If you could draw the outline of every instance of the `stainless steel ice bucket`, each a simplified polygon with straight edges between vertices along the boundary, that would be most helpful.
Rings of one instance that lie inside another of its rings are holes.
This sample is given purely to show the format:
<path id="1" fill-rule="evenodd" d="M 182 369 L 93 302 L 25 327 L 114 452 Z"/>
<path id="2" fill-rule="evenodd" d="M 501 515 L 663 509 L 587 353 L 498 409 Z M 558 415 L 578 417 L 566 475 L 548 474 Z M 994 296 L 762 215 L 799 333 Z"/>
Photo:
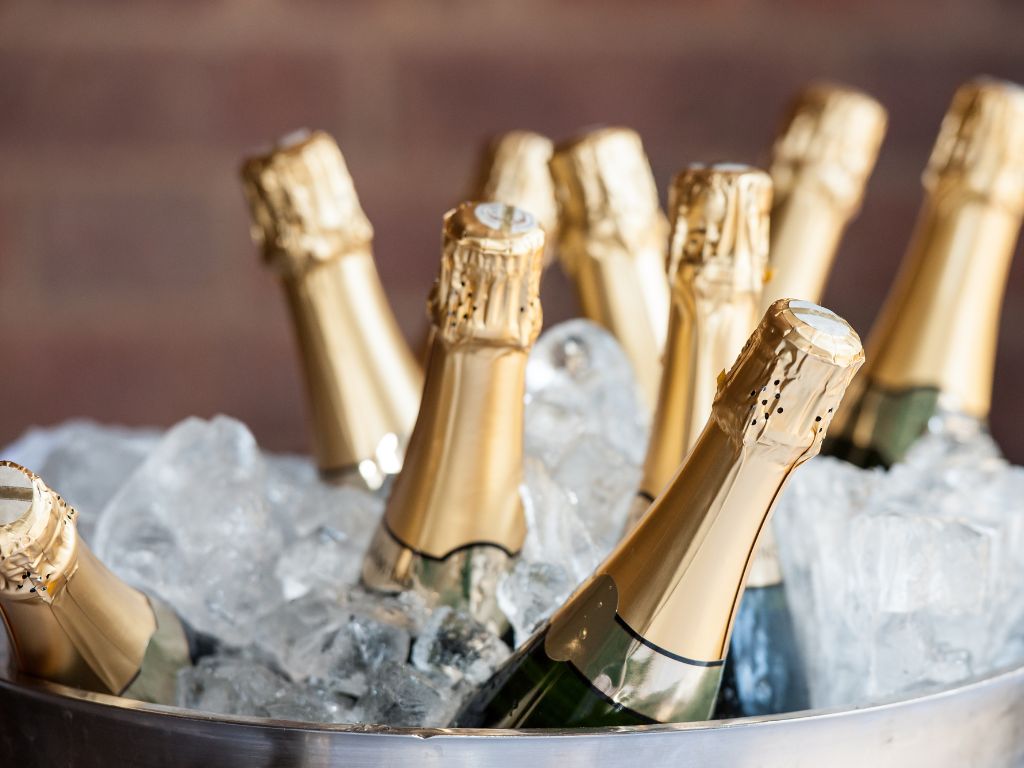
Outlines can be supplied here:
<path id="1" fill-rule="evenodd" d="M 0 677 L 0 766 L 15 768 L 105 767 L 320 768 L 339 766 L 516 766 L 570 768 L 643 766 L 760 768 L 784 767 L 876 768 L 1024 766 L 1024 666 L 937 693 L 862 709 L 812 712 L 786 717 L 573 732 L 424 730 L 355 726 L 320 726 L 246 718 L 217 717 L 174 708 L 152 706 L 49 684 L 15 683 Z"/>

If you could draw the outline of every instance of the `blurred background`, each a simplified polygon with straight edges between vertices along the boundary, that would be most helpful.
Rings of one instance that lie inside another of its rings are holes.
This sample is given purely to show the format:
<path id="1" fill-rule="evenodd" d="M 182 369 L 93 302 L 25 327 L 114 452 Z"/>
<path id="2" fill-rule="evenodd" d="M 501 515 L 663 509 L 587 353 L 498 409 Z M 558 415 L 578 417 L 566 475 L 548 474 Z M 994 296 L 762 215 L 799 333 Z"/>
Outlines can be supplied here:
<path id="1" fill-rule="evenodd" d="M 866 335 L 905 248 L 922 193 L 919 178 L 944 112 L 958 83 L 982 72 L 1024 83 L 1024 3 L 1007 0 L 960 1 L 720 0 L 607 3 L 464 0 L 317 1 L 93 2 L 0 2 L 0 384 L 0 445 L 32 426 L 82 416 L 115 423 L 169 425 L 190 414 L 226 413 L 247 421 L 264 447 L 304 451 L 307 441 L 301 382 L 282 295 L 249 239 L 247 213 L 236 174 L 242 155 L 298 127 L 323 128 L 337 137 L 376 232 L 376 261 L 397 317 L 414 344 L 423 336 L 425 296 L 436 271 L 441 214 L 467 193 L 482 140 L 505 129 L 530 128 L 561 139 L 594 122 L 629 125 L 642 133 L 662 194 L 672 174 L 688 162 L 724 160 L 764 163 L 783 105 L 811 78 L 833 78 L 866 89 L 890 109 L 890 128 L 860 216 L 847 233 L 825 301 Z M 1024 462 L 1024 401 L 1015 388 L 1024 376 L 1024 260 L 1017 259 L 1004 306 L 992 427 L 1010 457 Z M 575 299 L 556 266 L 545 279 L 544 308 L 548 325 L 576 314 Z"/>

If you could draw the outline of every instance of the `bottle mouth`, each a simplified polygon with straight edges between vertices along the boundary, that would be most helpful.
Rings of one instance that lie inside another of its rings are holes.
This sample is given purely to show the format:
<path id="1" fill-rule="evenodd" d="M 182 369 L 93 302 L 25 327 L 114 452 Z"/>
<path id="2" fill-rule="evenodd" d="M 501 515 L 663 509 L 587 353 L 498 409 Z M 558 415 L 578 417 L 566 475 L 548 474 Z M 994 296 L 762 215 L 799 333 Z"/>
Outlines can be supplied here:
<path id="1" fill-rule="evenodd" d="M 473 212 L 479 223 L 500 235 L 514 235 L 534 229 L 537 225 L 534 218 L 529 212 L 517 207 L 498 202 L 485 202 L 476 204 Z"/>
<path id="2" fill-rule="evenodd" d="M 543 249 L 544 239 L 543 231 L 532 214 L 520 208 L 500 202 L 482 202 L 474 201 L 461 204 L 446 214 L 444 226 L 446 239 L 465 243 L 480 250 L 513 256 L 539 252 Z"/>
<path id="3" fill-rule="evenodd" d="M 28 471 L 13 462 L 0 462 L 0 525 L 7 525 L 24 517 L 31 509 L 34 497 L 34 488 L 32 478 Z"/>
<path id="4" fill-rule="evenodd" d="M 862 359 L 863 353 L 861 342 L 857 333 L 844 319 L 830 310 L 810 301 L 794 299 L 782 299 L 774 303 L 769 311 L 776 313 L 779 322 L 798 338 L 789 337 L 807 353 L 840 365 Z"/>

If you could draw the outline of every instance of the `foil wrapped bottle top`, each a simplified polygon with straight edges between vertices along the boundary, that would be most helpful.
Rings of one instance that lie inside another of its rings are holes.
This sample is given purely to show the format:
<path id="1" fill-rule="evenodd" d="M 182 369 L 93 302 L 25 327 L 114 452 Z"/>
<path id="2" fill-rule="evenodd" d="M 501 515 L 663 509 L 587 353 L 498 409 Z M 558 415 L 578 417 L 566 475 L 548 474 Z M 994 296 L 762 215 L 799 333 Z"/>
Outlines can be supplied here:
<path id="1" fill-rule="evenodd" d="M 835 205 L 851 213 L 859 206 L 867 180 L 874 166 L 887 126 L 887 112 L 881 104 L 864 92 L 838 84 L 822 82 L 812 84 L 800 92 L 791 103 L 773 147 L 771 172 L 778 200 L 784 199 L 801 180 L 808 179 L 817 185 Z"/>
<path id="2" fill-rule="evenodd" d="M 76 511 L 66 503 L 60 495 L 49 489 L 39 477 L 25 468 L 11 461 L 0 461 L 0 595 L 3 599 L 51 601 L 74 571 L 77 560 Z"/>
<path id="3" fill-rule="evenodd" d="M 553 142 L 544 135 L 528 131 L 511 131 L 499 136 L 490 144 L 481 168 L 481 177 L 475 193 L 476 199 L 506 203 L 529 212 L 546 232 L 550 244 L 557 229 L 557 209 L 549 165 L 554 149 Z"/>
<path id="4" fill-rule="evenodd" d="M 728 433 L 741 434 L 744 444 L 766 444 L 788 446 L 800 452 L 797 464 L 816 455 L 836 409 L 853 377 L 864 361 L 863 347 L 856 331 L 838 315 L 816 304 L 796 299 L 780 299 L 772 304 L 729 372 L 722 378 L 713 409 L 713 417 Z"/>
<path id="5" fill-rule="evenodd" d="M 362 209 L 343 156 L 335 141 L 327 133 L 300 131 L 285 137 L 268 152 L 247 159 L 242 166 L 241 174 L 253 221 L 252 234 L 254 241 L 263 248 L 265 262 L 287 273 L 298 273 L 318 263 L 370 245 L 374 231 Z"/>
<path id="6" fill-rule="evenodd" d="M 984 77 L 969 82 L 958 88 L 943 121 L 932 153 L 922 179 L 924 187 L 931 193 L 940 193 L 945 187 L 963 190 L 1019 214 L 1024 210 L 1024 88 L 1013 83 Z"/>
<path id="7" fill-rule="evenodd" d="M 669 213 L 672 225 L 669 249 L 669 281 L 675 290 L 682 284 L 707 283 L 740 292 L 760 293 L 767 267 L 769 238 L 769 217 L 772 199 L 772 181 L 767 173 L 749 166 L 733 164 L 693 165 L 677 175 L 671 185 L 669 195 Z"/>
<path id="8" fill-rule="evenodd" d="M 439 274 L 428 301 L 428 314 L 436 328 L 438 337 L 451 344 L 471 341 L 528 348 L 539 334 L 542 323 L 542 312 L 539 295 L 545 237 L 544 231 L 533 216 L 524 210 L 498 202 L 466 202 L 445 214 L 442 241 L 442 256 Z"/>
<path id="9" fill-rule="evenodd" d="M 629 249 L 633 244 L 646 243 L 652 237 L 663 237 L 667 224 L 659 206 L 657 190 L 652 171 L 638 134 L 628 128 L 607 127 L 590 132 L 556 147 L 550 166 L 563 229 L 572 228 L 583 231 L 587 238 L 619 240 Z"/>

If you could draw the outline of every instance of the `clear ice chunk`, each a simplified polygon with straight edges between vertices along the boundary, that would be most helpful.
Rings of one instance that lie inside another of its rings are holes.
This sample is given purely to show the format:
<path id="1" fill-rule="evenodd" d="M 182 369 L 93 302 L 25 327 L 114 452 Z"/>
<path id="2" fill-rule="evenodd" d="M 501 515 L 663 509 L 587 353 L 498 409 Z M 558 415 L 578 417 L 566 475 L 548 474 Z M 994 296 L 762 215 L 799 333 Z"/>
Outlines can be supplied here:
<path id="1" fill-rule="evenodd" d="M 520 560 L 499 584 L 497 595 L 499 606 L 508 619 L 514 632 L 515 647 L 522 645 L 554 610 L 566 600 L 577 582 L 569 576 L 561 565 L 548 562 L 532 562 Z"/>
<path id="2" fill-rule="evenodd" d="M 527 371 L 523 497 L 528 521 L 528 534 L 522 557 L 533 562 L 566 563 L 571 578 L 578 582 L 587 576 L 616 542 L 640 479 L 650 418 L 642 403 L 632 368 L 617 342 L 608 332 L 587 320 L 570 320 L 545 331 L 533 349 Z"/>
<path id="3" fill-rule="evenodd" d="M 572 449 L 582 434 L 597 435 L 619 450 L 634 464 L 641 464 L 645 455 L 650 416 L 642 402 L 635 376 L 627 357 L 611 334 L 596 324 L 582 319 L 574 319 L 555 325 L 543 333 L 531 351 L 526 378 L 527 404 L 525 433 L 526 451 L 551 464 L 556 464 L 565 452 Z"/>
<path id="4" fill-rule="evenodd" d="M 281 589 L 269 566 L 283 545 L 282 527 L 272 514 L 265 493 L 266 464 L 250 432 L 240 422 L 220 416 L 208 421 L 189 419 L 170 429 L 100 515 L 93 544 L 97 555 L 127 581 L 165 600 L 196 628 L 230 643 L 246 642 L 238 628 L 266 604 L 280 601 Z"/>
<path id="5" fill-rule="evenodd" d="M 446 725 L 454 715 L 461 700 L 451 696 L 448 686 L 403 663 L 390 661 L 384 663 L 376 670 L 368 693 L 359 700 L 355 712 L 356 719 L 362 723 L 398 726 L 439 727 Z"/>
<path id="6" fill-rule="evenodd" d="M 178 706 L 219 714 L 264 717 L 288 720 L 336 723 L 350 720 L 351 700 L 320 691 L 311 687 L 293 684 L 283 675 L 266 662 L 244 654 L 228 653 L 203 658 L 193 667 L 183 669 L 178 676 Z"/>
<path id="7" fill-rule="evenodd" d="M 464 681 L 476 685 L 483 684 L 510 655 L 510 650 L 504 642 L 481 624 L 467 615 L 444 605 L 435 611 L 413 645 L 411 659 L 414 666 L 421 671 L 430 674 L 442 673 L 452 684 Z"/>
<path id="8" fill-rule="evenodd" d="M 990 436 L 957 422 L 944 422 L 916 442 L 905 461 L 887 471 L 864 471 L 831 458 L 819 457 L 799 469 L 781 499 L 774 519 L 790 602 L 814 706 L 852 706 L 921 692 L 985 673 L 1022 658 L 1012 650 L 1024 621 L 1024 602 L 1020 592 L 1024 570 L 1024 473 L 1001 458 Z"/>

